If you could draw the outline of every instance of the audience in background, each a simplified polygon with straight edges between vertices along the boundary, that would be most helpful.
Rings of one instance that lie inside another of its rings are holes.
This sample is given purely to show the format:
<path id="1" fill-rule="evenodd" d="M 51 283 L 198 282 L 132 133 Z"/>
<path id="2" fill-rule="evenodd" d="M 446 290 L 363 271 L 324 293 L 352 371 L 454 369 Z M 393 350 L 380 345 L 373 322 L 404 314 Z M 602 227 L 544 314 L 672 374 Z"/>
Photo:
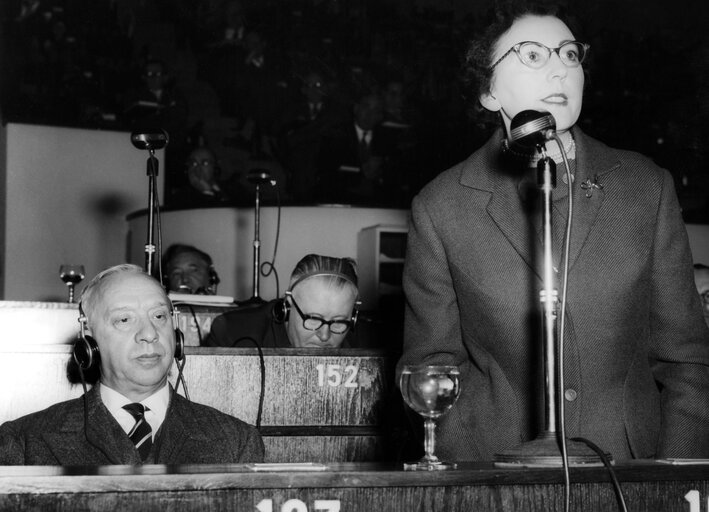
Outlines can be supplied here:
<path id="1" fill-rule="evenodd" d="M 224 314 L 214 319 L 209 336 L 204 343 L 208 346 L 225 346 L 229 347 L 258 345 L 263 347 L 332 348 L 352 346 L 351 335 L 357 321 L 358 294 L 356 265 L 353 259 L 309 254 L 300 260 L 291 274 L 289 287 L 284 297 L 260 305 L 245 307 Z"/>
<path id="2" fill-rule="evenodd" d="M 360 90 L 373 88 L 388 98 L 384 124 L 397 117 L 397 88 L 384 77 L 395 75 L 405 78 L 405 95 L 423 121 L 413 151 L 399 149 L 388 159 L 393 179 L 385 178 L 390 193 L 383 196 L 383 206 L 408 206 L 408 199 L 426 182 L 485 143 L 484 120 L 475 112 L 467 118 L 458 73 L 458 57 L 466 35 L 483 29 L 481 11 L 447 3 L 386 2 L 367 5 L 309 0 L 287 4 L 233 0 L 214 2 L 169 2 L 162 0 L 99 2 L 88 0 L 37 0 L 0 2 L 0 51 L 3 57 L 0 98 L 3 121 L 95 128 L 129 129 L 121 114 L 126 92 L 138 83 L 143 62 L 161 60 L 172 72 L 175 90 L 182 90 L 185 62 L 197 71 L 196 81 L 208 85 L 219 101 L 219 111 L 204 114 L 204 95 L 187 94 L 188 126 L 166 128 L 172 139 L 164 165 L 166 186 L 172 187 L 190 146 L 178 131 L 190 132 L 198 121 L 203 127 L 206 140 L 225 162 L 226 176 L 232 177 L 232 163 L 223 148 L 233 145 L 265 153 L 294 175 L 293 200 L 311 202 L 312 193 L 298 182 L 303 159 L 291 161 L 273 142 L 272 123 L 289 104 L 297 101 L 303 69 L 315 68 L 326 72 L 330 99 L 347 109 Z M 681 30 L 669 45 L 665 31 L 650 32 L 646 23 L 631 28 L 615 26 L 599 33 L 591 43 L 595 55 L 609 65 L 594 71 L 594 92 L 587 97 L 584 130 L 601 135 L 611 144 L 644 152 L 674 173 L 685 216 L 695 222 L 706 222 L 706 189 L 709 179 L 704 171 L 708 154 L 698 142 L 706 133 L 707 62 L 701 30 Z M 687 76 L 679 91 L 673 73 L 658 73 L 654 81 L 639 80 L 660 62 L 673 62 L 677 55 Z M 275 80 L 255 78 L 266 73 L 249 71 L 245 61 L 258 62 L 262 53 L 266 69 L 275 62 Z M 679 147 L 669 129 L 680 121 L 692 140 Z M 699 23 L 693 9 L 683 10 L 686 23 Z M 669 95 L 677 99 L 658 113 L 657 104 Z M 597 12 L 591 3 L 583 7 L 583 15 Z M 635 4 L 622 5 L 624 13 L 639 9 Z M 686 163 L 676 165 L 678 149 Z"/>

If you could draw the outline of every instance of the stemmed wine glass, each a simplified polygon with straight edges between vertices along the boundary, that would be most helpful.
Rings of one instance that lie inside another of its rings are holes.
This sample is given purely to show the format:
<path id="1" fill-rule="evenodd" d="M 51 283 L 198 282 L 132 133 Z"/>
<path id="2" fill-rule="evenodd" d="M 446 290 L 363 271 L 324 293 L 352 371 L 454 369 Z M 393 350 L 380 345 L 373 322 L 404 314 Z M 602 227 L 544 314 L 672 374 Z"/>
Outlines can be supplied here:
<path id="1" fill-rule="evenodd" d="M 61 264 L 59 271 L 60 279 L 68 286 L 68 303 L 74 303 L 74 287 L 84 279 L 85 275 L 84 265 Z"/>
<path id="2" fill-rule="evenodd" d="M 454 469 L 458 466 L 454 463 L 441 461 L 434 453 L 435 447 L 435 419 L 440 417 L 451 408 L 458 398 L 460 392 L 459 377 L 460 372 L 457 366 L 447 365 L 408 365 L 403 368 L 400 378 L 400 389 L 404 400 L 409 407 L 425 418 L 424 424 L 425 436 L 424 444 L 425 454 L 419 461 L 404 464 L 404 470 L 441 470 Z"/>

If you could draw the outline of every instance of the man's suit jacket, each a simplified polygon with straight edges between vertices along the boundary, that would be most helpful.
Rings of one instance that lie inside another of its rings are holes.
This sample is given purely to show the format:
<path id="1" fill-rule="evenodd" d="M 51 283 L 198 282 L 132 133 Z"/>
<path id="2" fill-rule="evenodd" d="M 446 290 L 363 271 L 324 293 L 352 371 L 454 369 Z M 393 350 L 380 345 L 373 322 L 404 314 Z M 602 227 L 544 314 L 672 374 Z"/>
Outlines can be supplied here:
<path id="1" fill-rule="evenodd" d="M 278 315 L 274 315 L 274 307 L 280 307 L 281 299 L 276 299 L 257 306 L 240 308 L 223 314 L 215 318 L 212 324 L 209 335 L 203 345 L 210 346 L 239 347 L 254 347 L 254 340 L 261 348 L 292 348 L 284 322 L 276 319 Z M 343 342 L 341 348 L 350 348 L 352 335 L 350 331 Z M 297 311 L 291 310 L 290 315 L 295 315 L 295 321 L 300 321 Z"/>
<path id="2" fill-rule="evenodd" d="M 56 404 L 42 411 L 28 415 L 0 426 L 0 465 L 130 465 L 141 464 L 141 459 L 134 445 L 102 402 L 98 386 L 94 386 L 86 395 L 86 409 L 83 397 Z M 263 441 L 255 428 L 235 418 L 210 407 L 190 402 L 171 390 L 171 398 L 166 417 L 156 437 L 146 463 L 179 464 L 261 462 L 264 456 Z"/>
<path id="3" fill-rule="evenodd" d="M 273 311 L 274 306 L 279 304 L 280 300 L 276 299 L 257 306 L 240 308 L 220 315 L 215 318 L 210 329 L 210 333 L 203 344 L 207 346 L 242 347 L 255 347 L 254 342 L 258 343 L 262 348 L 280 348 L 291 347 L 284 323 L 275 321 Z"/>
<path id="4" fill-rule="evenodd" d="M 581 436 L 590 439 L 619 459 L 658 457 L 709 457 L 709 332 L 703 323 L 698 296 L 694 287 L 689 244 L 670 174 L 639 154 L 610 148 L 574 129 L 577 151 L 564 350 L 564 398 L 567 437 Z M 502 136 L 499 131 L 487 144 L 463 162 L 435 178 L 413 201 L 403 282 L 407 300 L 403 355 L 398 366 L 426 361 L 461 365 L 461 395 L 456 405 L 440 420 L 437 449 L 443 457 L 461 460 L 491 460 L 494 454 L 537 436 L 544 428 L 541 316 L 539 294 L 542 287 L 542 246 L 534 216 L 518 190 L 519 180 L 500 157 Z"/>

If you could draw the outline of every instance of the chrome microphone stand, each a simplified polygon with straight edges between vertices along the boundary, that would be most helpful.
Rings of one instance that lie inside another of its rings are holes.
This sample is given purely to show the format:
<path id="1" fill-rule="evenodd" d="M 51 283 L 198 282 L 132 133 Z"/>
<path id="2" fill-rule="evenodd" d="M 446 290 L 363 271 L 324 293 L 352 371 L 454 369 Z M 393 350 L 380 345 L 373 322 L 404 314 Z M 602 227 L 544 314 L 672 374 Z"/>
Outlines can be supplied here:
<path id="1" fill-rule="evenodd" d="M 253 252 L 253 272 L 252 276 L 253 280 L 252 293 L 251 298 L 239 304 L 244 306 L 264 304 L 265 300 L 260 297 L 260 248 L 261 244 L 260 239 L 260 185 L 266 183 L 275 185 L 275 180 L 272 179 L 269 171 L 265 169 L 255 169 L 248 172 L 247 181 L 255 185 L 254 229 Z"/>
<path id="2" fill-rule="evenodd" d="M 561 392 L 557 379 L 558 357 L 564 357 L 557 349 L 559 345 L 559 336 L 557 328 L 557 318 L 559 301 L 557 283 L 553 264 L 552 243 L 552 225 L 553 191 L 556 186 L 556 164 L 546 153 L 544 142 L 550 137 L 555 127 L 553 120 L 540 119 L 530 124 L 533 131 L 522 137 L 542 137 L 535 144 L 536 149 L 542 156 L 537 165 L 537 182 L 541 190 L 543 234 L 543 287 L 540 293 L 540 300 L 543 305 L 543 353 L 545 386 L 544 387 L 544 429 L 535 439 L 513 447 L 495 455 L 495 465 L 505 467 L 562 467 L 565 456 L 570 466 L 602 466 L 602 458 L 584 443 L 572 440 L 563 439 L 557 429 L 560 418 L 557 414 L 560 409 Z M 541 135 L 535 132 L 540 128 L 544 128 Z M 530 129 L 527 124 L 520 127 Z M 573 193 L 569 183 L 569 194 Z"/>
<path id="3" fill-rule="evenodd" d="M 155 151 L 163 148 L 168 144 L 169 140 L 168 134 L 163 129 L 151 132 L 135 132 L 131 134 L 131 143 L 138 149 L 150 151 L 147 163 L 148 189 L 148 217 L 147 238 L 145 248 L 145 270 L 149 275 L 153 275 L 153 265 L 156 248 L 154 240 L 155 213 L 158 207 L 157 202 L 157 178 L 159 171 L 159 164 L 158 160 L 155 156 Z"/>

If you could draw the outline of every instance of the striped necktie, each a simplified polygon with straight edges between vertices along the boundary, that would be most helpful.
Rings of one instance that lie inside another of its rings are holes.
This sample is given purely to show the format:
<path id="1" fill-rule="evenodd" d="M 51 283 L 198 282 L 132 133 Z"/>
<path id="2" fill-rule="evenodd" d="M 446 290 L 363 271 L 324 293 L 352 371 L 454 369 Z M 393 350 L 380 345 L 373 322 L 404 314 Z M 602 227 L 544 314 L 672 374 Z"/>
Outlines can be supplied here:
<path id="1" fill-rule="evenodd" d="M 128 435 L 131 440 L 135 445 L 140 455 L 142 461 L 145 461 L 149 454 L 152 446 L 152 430 L 143 413 L 147 410 L 141 403 L 132 403 L 122 407 L 126 410 L 135 418 L 136 422 Z"/>

